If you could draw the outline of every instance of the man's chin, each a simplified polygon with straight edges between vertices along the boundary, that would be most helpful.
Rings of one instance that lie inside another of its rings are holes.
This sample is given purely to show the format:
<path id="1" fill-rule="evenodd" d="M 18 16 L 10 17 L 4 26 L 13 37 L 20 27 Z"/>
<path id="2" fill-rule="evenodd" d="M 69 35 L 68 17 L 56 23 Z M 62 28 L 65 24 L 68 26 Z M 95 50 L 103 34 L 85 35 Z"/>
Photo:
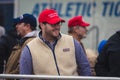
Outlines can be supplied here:
<path id="1" fill-rule="evenodd" d="M 53 35 L 57 37 L 58 37 L 60 33 L 58 32 L 54 32 Z"/>
<path id="2" fill-rule="evenodd" d="M 56 34 L 52 36 L 55 38 L 55 39 L 59 37 L 59 33 L 57 36 Z"/>

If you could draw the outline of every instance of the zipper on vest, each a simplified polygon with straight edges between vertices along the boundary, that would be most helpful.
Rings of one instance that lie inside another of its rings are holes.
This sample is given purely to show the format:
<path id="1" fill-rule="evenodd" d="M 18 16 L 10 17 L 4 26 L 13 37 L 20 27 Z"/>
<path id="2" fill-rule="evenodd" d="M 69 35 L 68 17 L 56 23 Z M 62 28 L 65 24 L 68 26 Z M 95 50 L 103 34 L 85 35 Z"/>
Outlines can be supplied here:
<path id="1" fill-rule="evenodd" d="M 55 62 L 55 63 L 57 70 L 59 77 L 60 75 L 59 68 L 58 67 L 56 58 L 54 50 L 53 49 L 53 54 Z"/>

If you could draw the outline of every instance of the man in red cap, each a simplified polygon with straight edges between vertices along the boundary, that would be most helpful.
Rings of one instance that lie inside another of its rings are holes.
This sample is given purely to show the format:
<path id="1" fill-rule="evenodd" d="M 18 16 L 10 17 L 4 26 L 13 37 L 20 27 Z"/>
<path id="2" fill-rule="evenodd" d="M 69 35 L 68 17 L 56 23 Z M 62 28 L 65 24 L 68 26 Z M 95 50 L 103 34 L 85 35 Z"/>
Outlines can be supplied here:
<path id="1" fill-rule="evenodd" d="M 90 24 L 84 21 L 82 17 L 83 16 L 78 16 L 71 18 L 68 22 L 68 33 L 71 35 L 81 43 L 81 39 L 86 37 L 87 30 L 86 27 L 88 27 Z"/>
<path id="2" fill-rule="evenodd" d="M 90 66 L 88 61 L 86 57 L 82 48 L 77 41 L 73 39 L 74 38 L 68 35 L 62 34 L 60 32 L 61 24 L 65 21 L 59 17 L 57 12 L 53 9 L 44 9 L 40 14 L 38 18 L 39 26 L 41 30 L 39 34 L 39 37 L 36 38 L 29 43 L 27 45 L 23 50 L 22 53 L 20 60 L 20 74 L 26 74 L 47 75 L 72 76 L 76 76 L 80 75 L 87 76 L 91 75 Z"/>
<path id="3" fill-rule="evenodd" d="M 79 42 L 82 46 L 82 47 L 84 50 L 85 54 L 86 54 L 91 66 L 92 75 L 95 75 L 94 67 L 93 63 L 95 63 L 95 60 L 94 59 L 90 59 L 92 56 L 93 55 L 96 56 L 94 53 L 88 53 L 86 53 L 90 51 L 85 50 L 83 43 L 82 44 L 81 39 L 85 38 L 87 33 L 87 28 L 90 24 L 84 21 L 82 17 L 83 16 L 76 16 L 72 18 L 68 21 L 68 34 L 72 36 L 78 41 L 79 41 Z M 89 55 L 90 54 L 91 54 L 91 56 Z M 96 60 L 96 57 L 95 58 Z M 91 62 L 91 60 L 92 60 L 92 61 Z"/>

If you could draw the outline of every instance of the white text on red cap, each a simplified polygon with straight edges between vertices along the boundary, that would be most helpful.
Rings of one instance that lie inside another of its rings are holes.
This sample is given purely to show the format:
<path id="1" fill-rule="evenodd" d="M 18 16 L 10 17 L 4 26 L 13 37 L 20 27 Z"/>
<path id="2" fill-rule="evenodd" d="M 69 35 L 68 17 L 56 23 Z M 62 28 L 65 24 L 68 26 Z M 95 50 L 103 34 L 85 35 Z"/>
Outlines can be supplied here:
<path id="1" fill-rule="evenodd" d="M 52 18 L 56 16 L 58 16 L 58 14 L 57 13 L 53 13 L 48 15 L 51 19 Z"/>

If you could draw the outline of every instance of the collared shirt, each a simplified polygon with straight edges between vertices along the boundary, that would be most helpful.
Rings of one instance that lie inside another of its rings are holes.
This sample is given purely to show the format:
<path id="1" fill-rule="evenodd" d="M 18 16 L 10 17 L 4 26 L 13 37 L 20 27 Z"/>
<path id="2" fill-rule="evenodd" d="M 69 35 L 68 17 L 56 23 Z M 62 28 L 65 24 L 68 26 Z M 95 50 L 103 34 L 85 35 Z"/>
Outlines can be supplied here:
<path id="1" fill-rule="evenodd" d="M 86 56 L 81 46 L 77 40 L 74 40 L 75 49 L 76 61 L 77 64 L 79 69 L 78 68 L 78 73 L 82 76 L 91 76 L 91 74 L 90 65 Z M 28 47 L 26 46 L 23 50 L 21 55 L 20 62 L 20 74 L 33 74 L 33 69 L 32 71 L 33 68 L 32 63 L 32 59 L 31 54 Z M 57 39 L 53 44 L 53 45 L 50 45 L 49 42 L 45 42 L 47 41 L 43 38 L 42 37 L 40 33 L 39 36 L 41 40 L 42 38 L 43 42 L 44 42 L 50 47 L 51 46 L 51 51 L 53 47 L 54 50 L 55 44 L 57 43 Z"/>
<path id="2" fill-rule="evenodd" d="M 35 30 L 31 32 L 30 32 L 23 37 L 23 38 L 26 37 L 37 36 L 38 36 L 38 32 L 39 31 Z"/>
<path id="3" fill-rule="evenodd" d="M 52 50 L 53 51 L 55 46 L 57 42 L 61 37 L 61 33 L 58 37 L 58 39 L 57 37 L 51 45 L 50 42 L 45 39 L 42 37 L 42 33 L 40 31 L 39 36 L 41 40 L 42 38 L 43 42 L 45 42 Z"/>
<path id="4" fill-rule="evenodd" d="M 35 30 L 33 31 L 32 31 L 28 33 L 23 37 L 19 40 L 19 44 L 22 46 L 27 39 L 31 37 L 37 37 L 38 36 L 38 32 L 39 31 Z"/>

